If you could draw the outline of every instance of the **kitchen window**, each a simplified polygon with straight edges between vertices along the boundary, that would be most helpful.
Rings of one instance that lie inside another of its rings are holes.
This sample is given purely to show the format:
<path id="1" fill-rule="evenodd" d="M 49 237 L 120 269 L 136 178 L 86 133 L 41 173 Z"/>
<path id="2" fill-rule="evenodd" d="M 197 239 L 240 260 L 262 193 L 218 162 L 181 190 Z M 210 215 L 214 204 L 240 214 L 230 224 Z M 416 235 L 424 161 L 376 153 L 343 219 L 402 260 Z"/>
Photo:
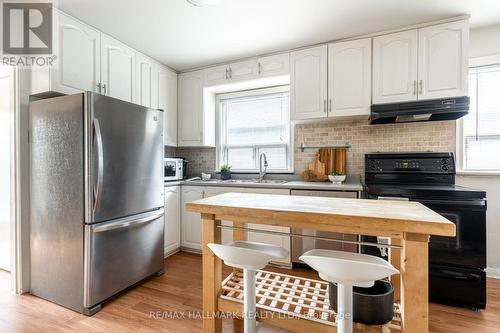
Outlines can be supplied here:
<path id="1" fill-rule="evenodd" d="M 291 154 L 289 92 L 289 85 L 270 88 L 260 89 L 217 95 L 219 134 L 218 143 L 218 165 L 228 164 L 232 166 L 232 171 L 241 172 L 255 172 L 259 170 L 259 157 L 261 153 L 266 153 L 268 164 L 268 172 L 292 172 Z"/>
<path id="2" fill-rule="evenodd" d="M 470 110 L 468 115 L 463 118 L 462 153 L 462 169 L 465 171 L 491 171 L 496 172 L 500 171 L 500 71 L 500 64 L 496 65 L 475 67 L 470 69 L 469 76 Z"/>

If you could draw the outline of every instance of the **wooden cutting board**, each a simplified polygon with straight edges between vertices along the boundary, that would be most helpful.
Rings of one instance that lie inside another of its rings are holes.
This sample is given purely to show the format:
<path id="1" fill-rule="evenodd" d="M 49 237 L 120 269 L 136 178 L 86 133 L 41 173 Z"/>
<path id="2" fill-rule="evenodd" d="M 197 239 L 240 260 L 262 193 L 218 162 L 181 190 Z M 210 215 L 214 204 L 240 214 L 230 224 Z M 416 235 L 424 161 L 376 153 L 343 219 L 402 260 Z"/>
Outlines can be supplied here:
<path id="1" fill-rule="evenodd" d="M 315 159 L 313 163 L 309 165 L 309 166 L 308 170 L 304 171 L 303 176 L 304 180 L 307 181 L 324 181 L 328 179 L 328 177 L 326 174 L 325 163 L 321 162 L 320 159 L 320 153 L 315 154 Z"/>

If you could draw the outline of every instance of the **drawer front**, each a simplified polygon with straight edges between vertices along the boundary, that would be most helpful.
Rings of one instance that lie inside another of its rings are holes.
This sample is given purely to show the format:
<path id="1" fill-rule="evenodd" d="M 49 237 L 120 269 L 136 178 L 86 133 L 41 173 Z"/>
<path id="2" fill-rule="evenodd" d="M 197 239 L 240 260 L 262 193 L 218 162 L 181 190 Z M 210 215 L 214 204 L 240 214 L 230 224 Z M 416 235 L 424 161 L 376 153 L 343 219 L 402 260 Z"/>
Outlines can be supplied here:
<path id="1" fill-rule="evenodd" d="M 101 223 L 86 226 L 86 273 L 84 306 L 88 308 L 102 302 L 108 298 L 147 277 L 163 269 L 164 225 L 163 211 L 152 214 L 144 214 L 134 219 L 129 219 L 123 223 L 117 222 Z"/>

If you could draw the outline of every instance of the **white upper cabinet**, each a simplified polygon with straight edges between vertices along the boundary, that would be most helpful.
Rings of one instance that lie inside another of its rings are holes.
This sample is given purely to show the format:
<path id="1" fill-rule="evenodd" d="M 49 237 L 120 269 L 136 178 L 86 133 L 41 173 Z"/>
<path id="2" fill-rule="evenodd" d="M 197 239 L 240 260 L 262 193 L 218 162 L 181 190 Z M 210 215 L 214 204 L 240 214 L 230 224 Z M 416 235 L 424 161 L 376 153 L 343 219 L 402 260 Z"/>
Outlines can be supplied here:
<path id="1" fill-rule="evenodd" d="M 152 94 L 154 89 L 153 84 L 153 75 L 155 63 L 150 59 L 139 53 L 136 53 L 135 57 L 136 67 L 136 103 L 142 105 L 146 107 L 156 107 L 153 102 Z"/>
<path id="2" fill-rule="evenodd" d="M 177 122 L 178 118 L 177 99 L 177 73 L 164 66 L 157 64 L 154 72 L 153 73 L 153 105 L 152 107 L 164 110 L 164 144 L 170 146 L 177 146 Z"/>
<path id="3" fill-rule="evenodd" d="M 336 43 L 332 43 L 328 47 L 328 117 L 369 116 L 370 112 L 371 98 L 371 38 Z"/>
<path id="4" fill-rule="evenodd" d="M 102 89 L 102 94 L 130 102 L 135 102 L 135 52 L 130 48 L 124 44 L 104 34 L 101 34 L 101 57 L 102 71 L 101 75 Z"/>
<path id="5" fill-rule="evenodd" d="M 373 39 L 373 104 L 463 96 L 468 95 L 468 55 L 469 33 L 468 21 L 463 20 L 380 36 Z"/>
<path id="6" fill-rule="evenodd" d="M 205 73 L 205 85 L 208 86 L 213 86 L 221 84 L 226 83 L 229 78 L 229 68 L 226 64 L 222 66 L 217 66 L 206 69 L 204 73 Z"/>
<path id="7" fill-rule="evenodd" d="M 256 59 L 249 60 L 235 63 L 229 65 L 229 79 L 233 81 L 245 80 L 249 80 L 254 79 L 258 77 L 258 65 Z"/>
<path id="8" fill-rule="evenodd" d="M 419 29 L 419 51 L 418 76 L 419 84 L 418 99 L 428 99 L 465 96 L 468 94 L 468 54 L 469 32 L 468 21 L 458 21 Z"/>
<path id="9" fill-rule="evenodd" d="M 258 65 L 258 73 L 259 77 L 276 76 L 289 74 L 290 70 L 290 53 L 282 53 L 284 54 L 270 55 L 272 56 L 262 57 L 257 59 Z"/>
<path id="10" fill-rule="evenodd" d="M 179 146 L 202 146 L 204 142 L 203 141 L 203 87 L 204 77 L 202 71 L 194 71 L 196 72 L 191 72 L 180 74 L 178 78 L 178 98 L 179 136 Z"/>
<path id="11" fill-rule="evenodd" d="M 290 81 L 291 97 L 291 112 L 293 120 L 308 119 L 325 117 L 327 113 L 327 45 L 323 45 L 316 47 L 297 51 L 290 53 L 291 75 Z"/>
<path id="12" fill-rule="evenodd" d="M 410 30 L 392 34 L 380 36 L 373 38 L 373 103 L 375 104 L 417 100 L 417 94 L 417 30 Z"/>
<path id="13" fill-rule="evenodd" d="M 65 94 L 72 94 L 84 91 L 94 91 L 98 92 L 98 85 L 100 81 L 100 32 L 59 11 L 54 9 L 53 40 L 53 44 L 54 52 L 57 57 L 57 64 L 51 69 L 46 71 L 37 69 L 33 69 L 32 74 L 32 94 L 40 93 L 48 91 L 53 91 Z"/>

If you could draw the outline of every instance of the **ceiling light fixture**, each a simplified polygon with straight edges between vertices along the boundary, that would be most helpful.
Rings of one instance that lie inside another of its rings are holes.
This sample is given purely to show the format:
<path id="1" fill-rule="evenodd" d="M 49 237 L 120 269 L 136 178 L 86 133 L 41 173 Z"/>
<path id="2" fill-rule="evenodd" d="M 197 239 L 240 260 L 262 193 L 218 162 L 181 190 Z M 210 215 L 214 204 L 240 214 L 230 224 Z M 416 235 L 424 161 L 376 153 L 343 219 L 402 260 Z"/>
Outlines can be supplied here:
<path id="1" fill-rule="evenodd" d="M 190 3 L 195 6 L 199 7 L 214 6 L 219 4 L 223 1 L 221 0 L 186 0 Z"/>

